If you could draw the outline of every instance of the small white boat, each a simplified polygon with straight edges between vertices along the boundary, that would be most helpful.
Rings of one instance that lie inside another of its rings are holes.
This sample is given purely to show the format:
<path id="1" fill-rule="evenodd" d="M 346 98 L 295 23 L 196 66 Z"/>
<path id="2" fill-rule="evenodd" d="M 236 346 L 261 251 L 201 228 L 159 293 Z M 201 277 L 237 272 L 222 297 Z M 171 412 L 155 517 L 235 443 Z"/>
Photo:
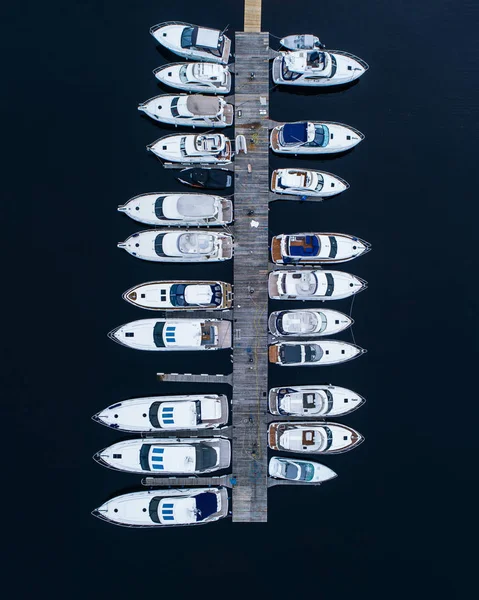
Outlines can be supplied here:
<path id="1" fill-rule="evenodd" d="M 231 348 L 231 322 L 227 320 L 185 318 L 181 319 L 168 318 L 139 320 L 122 325 L 108 333 L 108 337 L 120 344 L 134 349 L 148 351 L 204 351 Z"/>
<path id="2" fill-rule="evenodd" d="M 367 288 L 367 282 L 354 275 L 339 271 L 301 269 L 303 270 L 278 270 L 270 272 L 268 284 L 269 298 L 279 300 L 320 300 L 324 301 L 344 299 L 358 293 Z"/>
<path id="3" fill-rule="evenodd" d="M 122 212 L 134 220 L 146 224 L 156 226 L 195 225 L 202 226 L 220 226 L 233 222 L 233 204 L 231 200 L 220 196 L 198 193 L 168 193 L 158 192 L 141 194 L 132 198 L 124 205 L 118 206 L 118 211 Z"/>
<path id="4" fill-rule="evenodd" d="M 280 40 L 280 44 L 284 47 L 291 51 L 304 50 L 311 50 L 324 48 L 320 41 L 318 37 L 310 34 L 295 34 L 284 37 Z"/>
<path id="5" fill-rule="evenodd" d="M 277 422 L 269 424 L 268 433 L 268 444 L 270 449 L 304 453 L 337 454 L 345 452 L 359 446 L 364 440 L 363 436 L 353 429 L 344 425 L 327 422 L 310 423 L 304 422 Z"/>
<path id="6" fill-rule="evenodd" d="M 268 354 L 270 363 L 282 366 L 326 366 L 350 361 L 367 352 L 366 350 L 354 344 L 335 340 L 326 340 L 319 342 L 281 342 L 269 346 Z"/>
<path id="7" fill-rule="evenodd" d="M 133 473 L 161 475 L 172 475 L 176 474 L 193 475 L 200 475 L 228 468 L 231 461 L 231 445 L 229 440 L 221 437 L 211 438 L 157 438 L 135 439 L 116 443 L 96 453 L 93 458 L 96 462 L 110 469 Z M 171 408 L 170 416 L 173 420 L 173 408 Z"/>
<path id="8" fill-rule="evenodd" d="M 320 122 L 304 121 L 303 122 L 287 123 L 277 126 L 271 131 L 270 140 L 271 147 L 274 152 L 286 154 L 312 154 L 317 155 L 344 152 L 351 149 L 364 139 L 364 135 L 356 129 L 340 123 L 325 121 Z"/>
<path id="9" fill-rule="evenodd" d="M 228 398 L 224 395 L 208 394 L 210 395 L 185 395 L 144 397 L 122 401 L 109 406 L 92 417 L 94 421 L 107 427 L 121 431 L 136 433 L 150 433 L 179 430 L 195 430 L 209 428 L 217 428 L 227 424 L 229 416 Z"/>
<path id="10" fill-rule="evenodd" d="M 325 309 L 299 309 L 295 310 L 274 311 L 270 315 L 268 321 L 269 331 L 275 336 L 280 338 L 287 337 L 308 337 L 308 338 L 334 335 L 348 328 L 354 323 L 353 319 L 345 314 L 335 310 Z"/>
<path id="11" fill-rule="evenodd" d="M 338 194 L 346 190 L 350 187 L 348 183 L 339 177 L 324 171 L 296 168 L 282 169 L 275 169 L 272 174 L 271 183 L 271 189 L 273 193 L 297 196 L 302 198 L 309 197 L 327 198 Z"/>
<path id="12" fill-rule="evenodd" d="M 343 416 L 352 412 L 364 404 L 365 400 L 362 396 L 348 389 L 331 385 L 301 385 L 303 386 L 276 387 L 269 390 L 269 412 L 274 415 L 319 418 Z"/>
<path id="13" fill-rule="evenodd" d="M 176 134 L 164 136 L 153 143 L 147 146 L 147 150 L 151 152 L 165 162 L 179 163 L 187 165 L 200 164 L 223 165 L 231 162 L 233 157 L 233 153 L 231 141 L 224 135 L 220 133 L 207 133 L 203 134 Z"/>
<path id="14" fill-rule="evenodd" d="M 228 94 L 231 90 L 231 74 L 228 67 L 223 65 L 208 63 L 194 62 L 192 63 L 171 63 L 158 68 L 153 71 L 156 78 L 165 85 L 189 92 L 198 92 L 206 94 Z"/>
<path id="15" fill-rule="evenodd" d="M 233 252 L 233 239 L 230 234 L 204 230 L 178 230 L 174 231 L 162 230 L 147 230 L 131 235 L 124 243 L 118 243 L 118 247 L 124 249 L 133 256 L 145 260 L 157 262 L 182 262 L 187 263 L 224 261 L 232 258 Z"/>
<path id="16" fill-rule="evenodd" d="M 369 243 L 354 236 L 328 232 L 326 233 L 311 233 L 283 234 L 273 237 L 271 247 L 272 261 L 277 264 L 332 264 L 350 261 L 368 252 L 371 248 Z"/>
<path id="17" fill-rule="evenodd" d="M 281 56 L 276 57 L 273 62 L 272 71 L 272 77 L 275 84 L 316 87 L 322 87 L 347 84 L 361 77 L 369 68 L 366 62 L 354 55 L 346 52 L 334 50 L 322 51 L 315 49 L 309 49 L 281 52 Z"/>
<path id="18" fill-rule="evenodd" d="M 123 299 L 137 307 L 150 310 L 160 310 L 177 311 L 206 309 L 204 310 L 221 310 L 231 308 L 233 299 L 232 285 L 221 281 L 157 281 L 145 283 L 132 287 L 122 295 Z"/>
<path id="19" fill-rule="evenodd" d="M 318 484 L 336 478 L 337 474 L 331 469 L 321 464 L 315 462 L 303 460 L 286 458 L 273 457 L 270 459 L 268 471 L 270 477 L 306 484 L 307 483 L 314 483 Z"/>
<path id="20" fill-rule="evenodd" d="M 93 516 L 110 523 L 126 527 L 135 527 L 139 528 L 198 525 L 216 521 L 228 515 L 228 496 L 226 488 L 194 488 L 190 489 L 161 489 L 136 492 L 118 496 L 106 502 L 92 512 Z"/>
<path id="21" fill-rule="evenodd" d="M 195 127 L 222 128 L 232 125 L 234 107 L 222 98 L 193 94 L 171 95 L 167 94 L 154 97 L 139 105 L 138 110 L 145 113 L 149 117 L 158 122 L 170 124 Z"/>
<path id="22" fill-rule="evenodd" d="M 190 59 L 197 59 L 209 62 L 223 64 L 227 64 L 230 57 L 231 41 L 222 31 L 198 26 L 183 22 L 170 21 L 158 24 L 150 28 L 150 33 L 158 43 L 177 55 Z"/>

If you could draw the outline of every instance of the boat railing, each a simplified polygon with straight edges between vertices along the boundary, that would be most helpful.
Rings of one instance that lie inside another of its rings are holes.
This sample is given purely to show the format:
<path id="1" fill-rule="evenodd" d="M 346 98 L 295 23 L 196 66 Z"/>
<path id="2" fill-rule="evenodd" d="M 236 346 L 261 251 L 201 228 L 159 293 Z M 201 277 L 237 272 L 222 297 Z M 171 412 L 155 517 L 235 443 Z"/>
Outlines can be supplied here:
<path id="1" fill-rule="evenodd" d="M 351 53 L 345 51 L 339 50 L 334 50 L 326 49 L 328 50 L 323 50 L 328 53 L 337 54 L 351 58 L 359 63 L 365 70 L 369 70 L 369 65 L 363 60 L 357 56 Z"/>
<path id="2" fill-rule="evenodd" d="M 162 27 L 173 25 L 179 25 L 193 27 L 198 27 L 194 25 L 186 22 L 178 21 L 167 21 L 155 25 L 151 27 L 150 28 L 150 33 L 152 34 Z"/>

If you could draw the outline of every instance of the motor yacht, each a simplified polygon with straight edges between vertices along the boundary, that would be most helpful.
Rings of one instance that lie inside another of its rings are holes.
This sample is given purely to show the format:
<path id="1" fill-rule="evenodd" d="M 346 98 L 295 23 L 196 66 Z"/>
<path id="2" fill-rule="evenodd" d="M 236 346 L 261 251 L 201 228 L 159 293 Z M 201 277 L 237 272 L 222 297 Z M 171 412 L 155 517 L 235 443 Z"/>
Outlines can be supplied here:
<path id="1" fill-rule="evenodd" d="M 120 326 L 109 332 L 108 337 L 120 344 L 134 349 L 148 351 L 173 351 L 214 350 L 231 348 L 231 322 L 227 320 L 185 318 L 181 319 L 168 318 L 146 319 L 134 321 Z"/>
<path id="2" fill-rule="evenodd" d="M 138 110 L 144 113 L 155 121 L 168 124 L 196 127 L 223 128 L 232 125 L 234 107 L 219 96 L 214 97 L 197 94 L 191 94 L 171 95 L 167 94 L 154 97 L 139 105 Z"/>
<path id="3" fill-rule="evenodd" d="M 197 193 L 165 193 L 159 192 L 141 194 L 132 198 L 125 204 L 118 207 L 118 211 L 125 214 L 134 220 L 148 225 L 159 226 L 193 225 L 202 226 L 221 226 L 233 222 L 233 204 L 230 199 L 219 196 Z"/>
<path id="4" fill-rule="evenodd" d="M 367 282 L 354 275 L 340 271 L 304 269 L 300 270 L 277 270 L 269 273 L 268 288 L 270 298 L 280 300 L 320 300 L 324 301 L 344 299 L 356 294 L 367 288 Z"/>
<path id="5" fill-rule="evenodd" d="M 356 447 L 364 441 L 363 436 L 353 429 L 341 424 L 326 422 L 277 422 L 269 424 L 268 433 L 268 444 L 271 449 L 303 453 L 336 454 L 343 453 Z"/>
<path id="6" fill-rule="evenodd" d="M 231 235 L 226 233 L 207 230 L 178 230 L 173 231 L 163 230 L 146 230 L 131 235 L 125 242 L 116 244 L 133 256 L 140 259 L 157 262 L 182 262 L 186 263 L 209 262 L 217 262 L 231 259 L 233 255 L 233 239 Z"/>
<path id="7" fill-rule="evenodd" d="M 271 191 L 278 194 L 297 196 L 301 198 L 327 198 L 338 194 L 346 190 L 350 187 L 346 181 L 328 172 L 308 169 L 287 168 L 273 170 L 271 181 Z"/>
<path id="8" fill-rule="evenodd" d="M 277 264 L 333 264 L 350 261 L 370 251 L 371 245 L 367 242 L 357 237 L 345 234 L 326 232 L 328 233 L 309 233 L 283 234 L 273 237 L 271 247 L 271 253 L 272 261 Z"/>
<path id="9" fill-rule="evenodd" d="M 181 170 L 177 179 L 184 184 L 195 188 L 206 189 L 223 189 L 231 187 L 233 182 L 233 172 L 227 169 L 201 168 L 195 167 Z"/>
<path id="10" fill-rule="evenodd" d="M 189 164 L 224 165 L 230 163 L 233 157 L 232 145 L 230 140 L 220 133 L 207 133 L 203 134 L 176 134 L 164 136 L 153 143 L 147 146 L 147 150 L 153 153 L 164 162 L 173 163 Z"/>
<path id="11" fill-rule="evenodd" d="M 132 433 L 152 433 L 164 431 L 185 430 L 195 430 L 209 428 L 215 429 L 227 424 L 229 416 L 228 398 L 224 395 L 208 394 L 210 395 L 184 395 L 144 397 L 125 400 L 114 404 L 95 414 L 92 419 L 96 422 L 110 428 Z"/>
<path id="12" fill-rule="evenodd" d="M 301 385 L 288 387 L 277 387 L 270 389 L 268 401 L 269 412 L 274 415 L 301 417 L 322 418 L 342 416 L 351 413 L 365 403 L 365 399 L 358 394 L 348 389 L 331 385 Z"/>
<path id="13" fill-rule="evenodd" d="M 96 462 L 110 469 L 133 473 L 161 475 L 172 475 L 176 474 L 191 475 L 201 475 L 228 468 L 231 461 L 231 445 L 229 440 L 221 437 L 211 438 L 157 438 L 135 439 L 116 443 L 96 453 L 93 458 Z M 163 418 L 167 420 L 169 414 L 173 420 L 174 408 L 170 412 L 163 413 Z"/>
<path id="14" fill-rule="evenodd" d="M 268 325 L 270 333 L 277 337 L 282 338 L 306 337 L 311 338 L 332 335 L 334 335 L 344 330 L 353 324 L 353 319 L 343 313 L 335 310 L 323 309 L 300 309 L 296 310 L 273 311 L 270 315 L 268 321 Z"/>
<path id="15" fill-rule="evenodd" d="M 277 126 L 271 131 L 270 140 L 270 146 L 274 152 L 293 155 L 304 154 L 320 155 L 344 152 L 351 149 L 364 139 L 364 135 L 357 130 L 344 124 L 326 121 L 321 122 L 303 121 L 304 122 L 287 123 Z"/>
<path id="16" fill-rule="evenodd" d="M 311 483 L 319 484 L 337 477 L 337 474 L 331 469 L 321 464 L 310 461 L 288 458 L 272 457 L 269 463 L 268 472 L 270 477 L 306 484 Z"/>
<path id="17" fill-rule="evenodd" d="M 269 346 L 268 354 L 270 363 L 282 366 L 326 366 L 350 361 L 367 352 L 366 350 L 354 344 L 335 340 L 326 340 L 319 342 L 281 342 Z"/>
<path id="18" fill-rule="evenodd" d="M 177 281 L 155 281 L 142 284 L 132 287 L 122 295 L 123 299 L 137 307 L 150 310 L 184 311 L 189 310 L 221 310 L 231 308 L 233 301 L 232 285 L 221 281 L 192 281 L 181 280 Z"/>
<path id="19" fill-rule="evenodd" d="M 189 92 L 197 92 L 205 94 L 228 94 L 231 90 L 231 74 L 228 67 L 217 64 L 197 62 L 190 63 L 171 63 L 157 68 L 153 72 L 157 80 L 166 85 Z"/>
<path id="20" fill-rule="evenodd" d="M 216 521 L 227 516 L 229 507 L 227 489 L 218 487 L 181 489 L 160 489 L 129 493 L 112 498 L 93 511 L 92 515 L 100 519 L 116 525 L 139 528 L 198 525 Z"/>
<path id="21" fill-rule="evenodd" d="M 158 43 L 177 55 L 190 59 L 194 59 L 227 65 L 230 57 L 231 41 L 222 31 L 198 26 L 183 22 L 170 21 L 158 24 L 150 28 L 150 33 Z"/>

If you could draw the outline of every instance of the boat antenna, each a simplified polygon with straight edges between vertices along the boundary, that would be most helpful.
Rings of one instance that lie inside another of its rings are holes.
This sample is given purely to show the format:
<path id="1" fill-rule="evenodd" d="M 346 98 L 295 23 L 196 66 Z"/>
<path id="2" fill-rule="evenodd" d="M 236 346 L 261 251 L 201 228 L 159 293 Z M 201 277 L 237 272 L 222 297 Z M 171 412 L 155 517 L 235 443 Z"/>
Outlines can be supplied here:
<path id="1" fill-rule="evenodd" d="M 226 32 L 228 29 L 230 25 L 229 23 L 221 32 L 220 35 L 221 36 L 226 33 Z"/>

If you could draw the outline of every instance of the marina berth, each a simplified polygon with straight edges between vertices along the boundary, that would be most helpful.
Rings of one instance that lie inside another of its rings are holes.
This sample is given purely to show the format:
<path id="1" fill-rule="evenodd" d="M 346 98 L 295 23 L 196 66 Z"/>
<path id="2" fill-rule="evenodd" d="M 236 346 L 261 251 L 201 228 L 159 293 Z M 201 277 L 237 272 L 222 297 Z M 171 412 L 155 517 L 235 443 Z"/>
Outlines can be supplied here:
<path id="1" fill-rule="evenodd" d="M 353 319 L 343 313 L 335 310 L 325 309 L 299 309 L 295 310 L 274 311 L 270 315 L 268 321 L 268 326 L 270 333 L 277 337 L 306 337 L 310 338 L 323 336 L 334 335 L 350 327 L 354 323 Z"/>
<path id="2" fill-rule="evenodd" d="M 92 417 L 94 421 L 110 428 L 132 433 L 152 433 L 164 431 L 187 430 L 196 430 L 208 428 L 217 428 L 227 424 L 229 416 L 229 407 L 227 397 L 223 395 L 209 394 L 211 395 L 185 395 L 144 397 L 122 401 L 109 406 Z"/>
<path id="3" fill-rule="evenodd" d="M 92 515 L 100 519 L 116 525 L 128 527 L 160 527 L 198 525 L 216 521 L 227 516 L 229 506 L 227 488 L 194 488 L 192 489 L 175 489 L 151 490 L 131 493 L 115 497 L 93 511 Z"/>
<path id="4" fill-rule="evenodd" d="M 354 344 L 341 341 L 331 340 L 325 340 L 320 342 L 281 342 L 269 346 L 268 354 L 270 363 L 282 366 L 324 366 L 346 362 L 354 359 L 368 351 Z"/>
<path id="5" fill-rule="evenodd" d="M 322 87 L 347 84 L 361 77 L 369 68 L 366 62 L 350 53 L 334 50 L 322 51 L 317 48 L 311 49 L 302 49 L 289 52 L 281 52 L 281 56 L 276 57 L 273 62 L 272 77 L 275 84 L 317 87 Z"/>
<path id="6" fill-rule="evenodd" d="M 367 282 L 354 275 L 340 271 L 303 269 L 299 270 L 280 270 L 269 272 L 268 286 L 269 298 L 279 300 L 320 300 L 324 301 L 344 299 L 356 294 L 367 288 Z"/>
<path id="7" fill-rule="evenodd" d="M 148 351 L 183 351 L 214 350 L 231 348 L 231 322 L 226 320 L 204 319 L 147 319 L 139 320 L 125 324 L 109 332 L 108 337 L 120 344 L 134 349 Z"/>
<path id="8" fill-rule="evenodd" d="M 189 92 L 199 92 L 205 94 L 228 94 L 231 90 L 231 74 L 228 67 L 218 64 L 195 62 L 190 63 L 171 63 L 158 68 L 153 71 L 156 79 L 162 83 L 175 88 Z"/>
<path id="9" fill-rule="evenodd" d="M 209 133 L 207 134 L 176 134 L 164 136 L 153 143 L 147 146 L 147 150 L 153 153 L 164 162 L 169 162 L 185 164 L 200 164 L 223 165 L 230 163 L 233 157 L 232 145 L 230 140 L 220 133 Z"/>
<path id="10" fill-rule="evenodd" d="M 140 308 L 151 310 L 178 310 L 182 311 L 203 309 L 208 310 L 221 310 L 231 308 L 233 301 L 232 285 L 221 281 L 183 281 L 157 281 L 141 284 L 133 287 L 126 291 L 122 296 L 124 300 Z"/>
<path id="11" fill-rule="evenodd" d="M 196 167 L 194 168 L 184 169 L 180 171 L 180 177 L 176 178 L 182 183 L 195 188 L 206 189 L 223 189 L 231 187 L 233 182 L 233 178 L 232 171 L 225 169 L 201 168 Z"/>
<path id="12" fill-rule="evenodd" d="M 336 478 L 337 474 L 331 469 L 321 464 L 315 462 L 297 459 L 274 457 L 270 458 L 268 472 L 270 477 L 304 483 L 321 483 Z"/>
<path id="13" fill-rule="evenodd" d="M 270 146 L 274 152 L 286 154 L 312 154 L 317 155 L 344 152 L 351 149 L 364 139 L 364 135 L 357 130 L 344 124 L 326 121 L 318 122 L 305 121 L 301 122 L 289 123 L 277 126 L 271 131 L 270 140 Z"/>
<path id="14" fill-rule="evenodd" d="M 132 198 L 124 205 L 118 207 L 118 211 L 125 214 L 134 220 L 148 225 L 159 226 L 193 225 L 202 226 L 220 226 L 233 222 L 233 204 L 231 200 L 220 196 L 197 193 L 165 193 L 159 192 L 141 194 Z"/>
<path id="15" fill-rule="evenodd" d="M 271 449 L 303 453 L 336 454 L 348 451 L 360 445 L 364 440 L 363 436 L 353 429 L 343 425 L 327 422 L 310 423 L 294 422 L 277 422 L 269 424 L 268 433 L 268 444 Z"/>
<path id="16" fill-rule="evenodd" d="M 278 194 L 290 195 L 301 197 L 310 197 L 327 198 L 338 194 L 346 190 L 350 187 L 346 181 L 328 172 L 308 169 L 288 168 L 290 169 L 277 169 L 273 171 L 271 179 L 271 191 Z"/>
<path id="17" fill-rule="evenodd" d="M 201 475 L 228 468 L 231 462 L 231 444 L 229 440 L 221 437 L 213 438 L 152 438 L 128 440 L 116 443 L 96 453 L 92 458 L 98 463 L 110 469 L 133 473 L 163 475 Z M 170 415 L 174 421 L 174 406 L 170 409 L 163 408 L 163 418 L 167 420 Z"/>
<path id="18" fill-rule="evenodd" d="M 273 237 L 271 247 L 271 253 L 272 261 L 277 264 L 332 264 L 350 261 L 370 251 L 371 245 L 367 242 L 357 237 L 344 234 L 325 232 L 327 233 L 309 233 L 283 234 Z"/>
<path id="19" fill-rule="evenodd" d="M 342 416 L 351 413 L 365 403 L 365 399 L 358 394 L 348 389 L 331 385 L 304 385 L 306 386 L 276 387 L 269 390 L 268 404 L 269 412 L 274 415 L 318 418 Z"/>
<path id="20" fill-rule="evenodd" d="M 183 22 L 170 21 L 158 24 L 150 28 L 150 33 L 160 45 L 180 56 L 190 59 L 195 59 L 227 65 L 230 57 L 231 41 L 222 31 L 198 26 Z"/>
<path id="21" fill-rule="evenodd" d="M 131 236 L 123 243 L 118 243 L 118 247 L 123 249 L 133 256 L 140 259 L 157 262 L 182 262 L 187 263 L 224 261 L 233 258 L 233 239 L 231 235 L 226 233 L 207 230 L 179 230 L 174 231 L 164 230 L 148 230 L 136 233 Z"/>
<path id="22" fill-rule="evenodd" d="M 220 128 L 231 126 L 233 122 L 233 115 L 234 107 L 226 102 L 223 98 L 207 96 L 196 94 L 191 95 L 183 94 L 181 95 L 159 95 L 139 105 L 138 110 L 144 113 L 155 121 L 168 124 L 181 125 L 195 127 Z"/>

